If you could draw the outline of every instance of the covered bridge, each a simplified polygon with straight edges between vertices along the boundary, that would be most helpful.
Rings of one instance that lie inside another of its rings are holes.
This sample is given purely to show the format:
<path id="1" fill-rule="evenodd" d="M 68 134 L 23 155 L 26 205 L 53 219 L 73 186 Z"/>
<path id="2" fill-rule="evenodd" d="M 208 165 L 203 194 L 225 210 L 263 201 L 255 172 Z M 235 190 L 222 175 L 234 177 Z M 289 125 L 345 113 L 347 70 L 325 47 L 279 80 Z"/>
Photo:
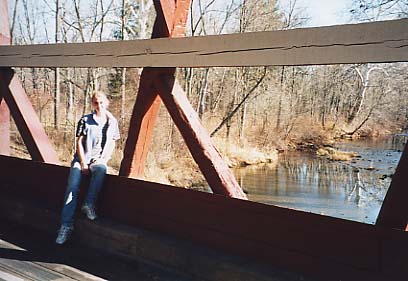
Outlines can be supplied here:
<path id="1" fill-rule="evenodd" d="M 58 228 L 58 218 L 69 168 L 60 165 L 55 152 L 15 72 L 12 67 L 143 67 L 138 94 L 134 107 L 119 176 L 108 176 L 100 202 L 101 222 L 94 224 L 80 221 L 76 238 L 79 243 L 129 259 L 142 259 L 199 280 L 301 280 L 301 276 L 315 280 L 406 280 L 408 273 L 408 235 L 406 231 L 408 219 L 408 146 L 404 150 L 375 225 L 367 224 L 293 210 L 249 201 L 220 155 L 177 81 L 175 73 L 177 67 L 191 67 L 297 65 L 408 62 L 408 19 L 348 25 L 278 31 L 184 38 L 190 0 L 154 0 L 157 15 L 151 39 L 113 42 L 10 46 L 7 0 L 0 0 L 0 173 L 0 217 L 3 231 L 10 222 L 21 224 L 28 229 L 53 233 Z M 178 188 L 136 179 L 142 174 L 157 114 L 161 103 L 165 105 L 212 190 L 213 194 Z M 10 115 L 14 119 L 31 156 L 32 161 L 10 157 Z"/>

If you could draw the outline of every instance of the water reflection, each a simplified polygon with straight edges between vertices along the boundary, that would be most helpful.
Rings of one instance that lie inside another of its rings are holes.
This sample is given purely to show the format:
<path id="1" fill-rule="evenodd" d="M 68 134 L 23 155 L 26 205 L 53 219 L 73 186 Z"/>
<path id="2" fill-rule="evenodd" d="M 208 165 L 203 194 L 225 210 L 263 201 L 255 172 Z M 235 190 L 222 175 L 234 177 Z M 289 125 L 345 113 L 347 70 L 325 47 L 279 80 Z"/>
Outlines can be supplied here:
<path id="1" fill-rule="evenodd" d="M 338 149 L 358 152 L 361 157 L 349 162 L 337 162 L 328 160 L 311 153 L 290 153 L 281 155 L 279 163 L 275 165 L 269 165 L 241 168 L 234 171 L 238 181 L 247 193 L 250 200 L 321 214 L 369 223 L 374 223 L 400 157 L 406 138 L 385 138 L 387 139 L 345 142 L 338 145 Z"/>

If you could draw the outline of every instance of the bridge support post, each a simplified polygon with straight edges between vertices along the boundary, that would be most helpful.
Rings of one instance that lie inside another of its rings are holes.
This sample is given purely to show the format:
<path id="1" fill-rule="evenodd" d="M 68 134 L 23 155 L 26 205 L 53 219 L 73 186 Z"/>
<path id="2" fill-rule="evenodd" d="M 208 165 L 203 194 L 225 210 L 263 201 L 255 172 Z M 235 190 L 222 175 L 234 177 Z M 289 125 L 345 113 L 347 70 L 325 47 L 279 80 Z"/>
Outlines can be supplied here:
<path id="1" fill-rule="evenodd" d="M 129 127 L 129 131 L 119 175 L 136 178 L 142 177 L 149 147 L 152 139 L 153 129 L 162 100 L 183 137 L 190 151 L 214 193 L 242 199 L 248 199 L 212 142 L 209 135 L 201 124 L 199 119 L 175 78 L 176 68 L 159 69 L 155 68 L 144 68 L 141 77 L 138 95 L 134 107 Z M 152 38 L 165 37 L 179 37 L 184 36 L 190 3 L 190 0 L 154 0 L 157 15 L 153 31 Z"/>
<path id="2" fill-rule="evenodd" d="M 141 75 L 138 93 L 130 121 L 128 136 L 124 151 L 124 156 L 121 165 L 119 175 L 128 177 L 137 178 L 142 177 L 149 148 L 152 140 L 152 136 L 155 123 L 161 103 L 159 96 L 153 85 L 161 71 L 159 68 L 144 68 Z M 156 11 L 156 18 L 153 29 L 152 38 L 171 37 L 182 37 L 185 33 L 187 17 L 190 4 L 190 0 L 155 0 L 154 3 Z"/>
<path id="3" fill-rule="evenodd" d="M 8 107 L 3 97 L 2 91 L 0 94 L 0 150 L 0 154 L 5 155 L 10 155 L 10 112 Z M 10 31 L 8 15 L 8 9 L 7 0 L 1 0 L 0 3 L 0 45 L 11 45 L 10 35 Z"/>
<path id="4" fill-rule="evenodd" d="M 376 225 L 384 227 L 397 229 L 404 230 L 408 230 L 408 158 L 408 144 L 406 144 L 400 160 L 393 176 L 392 180 L 376 221 Z"/>

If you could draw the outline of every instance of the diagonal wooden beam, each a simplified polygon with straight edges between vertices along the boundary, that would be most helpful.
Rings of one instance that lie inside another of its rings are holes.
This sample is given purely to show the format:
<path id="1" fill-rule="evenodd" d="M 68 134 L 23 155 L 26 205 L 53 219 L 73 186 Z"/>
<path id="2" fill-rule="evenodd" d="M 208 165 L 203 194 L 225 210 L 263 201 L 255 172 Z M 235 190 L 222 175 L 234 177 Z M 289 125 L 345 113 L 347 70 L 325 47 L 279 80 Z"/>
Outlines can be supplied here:
<path id="1" fill-rule="evenodd" d="M 161 102 L 159 97 L 152 87 L 152 83 L 155 79 L 157 70 L 150 68 L 145 68 L 142 72 L 140 80 L 139 88 L 132 114 L 130 121 L 128 134 L 124 150 L 124 154 L 120 168 L 119 175 L 127 177 L 138 178 L 143 175 L 144 167 L 152 137 L 153 129 Z"/>
<path id="2" fill-rule="evenodd" d="M 404 230 L 408 230 L 408 202 L 407 204 L 408 196 L 408 144 L 406 144 L 403 152 L 394 174 L 390 185 L 383 203 L 380 210 L 376 223 L 376 225 L 384 227 L 397 229 Z"/>
<path id="3" fill-rule="evenodd" d="M 135 104 L 130 124 L 129 133 L 120 170 L 120 175 L 137 178 L 142 176 L 156 118 L 161 103 L 158 93 L 165 104 L 170 114 L 184 138 L 194 158 L 214 193 L 221 194 L 231 197 L 248 199 L 212 142 L 210 137 L 200 122 L 198 116 L 185 96 L 175 78 L 176 67 L 170 68 L 145 68 L 142 73 L 138 95 Z M 185 32 L 186 23 L 190 1 L 165 1 L 154 1 L 157 15 L 153 32 L 153 36 L 174 37 L 182 36 Z"/>
<path id="4" fill-rule="evenodd" d="M 9 68 L 0 68 L 0 91 L 10 110 L 19 131 L 33 160 L 38 161 L 55 164 L 59 164 L 58 157 L 47 135 L 34 110 L 30 101 L 21 85 L 21 84 L 14 71 Z"/>
<path id="5" fill-rule="evenodd" d="M 1 90 L 0 93 L 0 150 L 0 154 L 6 155 L 10 155 L 10 114 L 9 109 L 4 99 Z M 8 15 L 8 9 L 7 0 L 1 0 L 0 3 L 0 45 L 11 45 L 10 34 L 9 22 Z"/>
<path id="6" fill-rule="evenodd" d="M 186 143 L 192 155 L 206 179 L 211 188 L 214 193 L 242 199 L 247 199 L 247 197 L 237 182 L 232 172 L 222 158 L 219 152 L 213 143 L 207 131 L 201 124 L 199 116 L 192 107 L 185 94 L 173 75 L 163 74 L 156 85 L 159 89 L 160 95 L 173 120 L 178 128 Z"/>
<path id="7" fill-rule="evenodd" d="M 162 73 L 162 69 L 158 68 L 144 68 L 141 75 L 138 93 L 133 110 L 129 126 L 128 138 L 125 145 L 123 158 L 121 164 L 119 175 L 128 177 L 137 178 L 142 177 L 148 152 L 152 139 L 154 126 L 161 103 L 159 95 L 152 85 L 156 82 L 156 77 Z M 186 24 L 190 4 L 190 0 L 177 1 L 173 0 L 155 0 L 154 3 L 157 14 L 153 29 L 152 38 L 170 37 L 181 37 L 185 35 Z M 175 73 L 175 68 L 171 68 L 170 72 Z"/>

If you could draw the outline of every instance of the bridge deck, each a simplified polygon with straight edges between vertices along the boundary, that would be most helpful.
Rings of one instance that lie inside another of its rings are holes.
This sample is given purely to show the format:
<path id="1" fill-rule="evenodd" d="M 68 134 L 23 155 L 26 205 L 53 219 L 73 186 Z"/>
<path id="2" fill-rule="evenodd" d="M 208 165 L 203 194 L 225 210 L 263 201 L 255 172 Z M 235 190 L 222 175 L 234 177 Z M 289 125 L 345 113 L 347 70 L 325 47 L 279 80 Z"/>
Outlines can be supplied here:
<path id="1" fill-rule="evenodd" d="M 0 230 L 0 280 L 39 280 L 43 281 L 52 280 L 111 280 L 172 281 L 189 280 L 191 279 L 142 262 L 125 260 L 121 258 L 90 248 L 84 247 L 84 245 L 76 243 L 72 243 L 68 246 L 59 246 L 53 243 L 55 237 L 48 233 L 37 230 L 8 221 L 0 220 L 1 229 Z"/>

